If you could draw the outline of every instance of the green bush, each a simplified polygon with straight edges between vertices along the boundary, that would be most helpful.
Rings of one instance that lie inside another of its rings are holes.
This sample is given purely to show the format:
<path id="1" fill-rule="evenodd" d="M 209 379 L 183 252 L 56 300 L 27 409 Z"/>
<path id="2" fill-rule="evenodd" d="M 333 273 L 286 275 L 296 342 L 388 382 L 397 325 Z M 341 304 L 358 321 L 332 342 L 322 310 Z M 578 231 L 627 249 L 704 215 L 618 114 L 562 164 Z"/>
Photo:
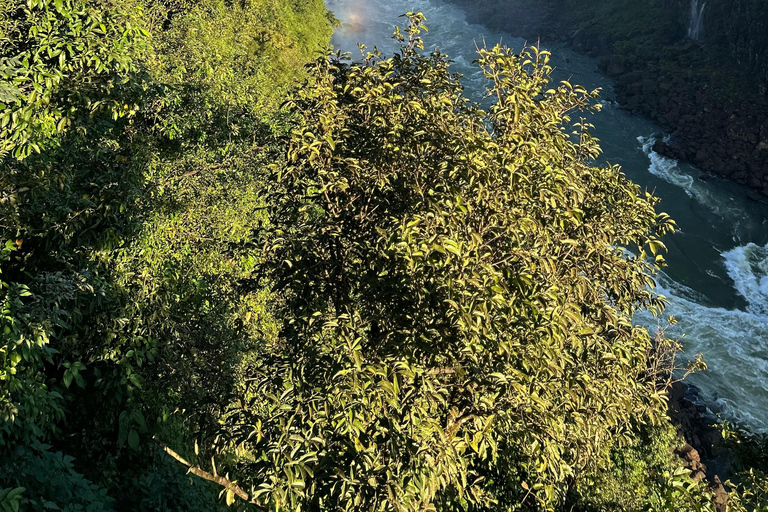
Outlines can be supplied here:
<path id="1" fill-rule="evenodd" d="M 566 84 L 551 86 L 547 52 L 485 47 L 478 56 L 495 102 L 487 112 L 468 102 L 445 54 L 423 52 L 420 15 L 411 14 L 400 52 L 390 59 L 374 53 L 357 65 L 324 53 L 306 71 L 302 66 L 330 35 L 332 17 L 319 0 L 170 1 L 0 0 L 0 419 L 0 510 L 215 510 L 239 496 L 249 498 L 236 507 L 306 510 L 544 510 L 572 504 L 585 510 L 699 510 L 704 494 L 669 457 L 664 391 L 647 365 L 654 349 L 647 332 L 630 321 L 642 307 L 660 311 L 664 302 L 647 288 L 662 261 L 659 237 L 675 226 L 617 167 L 594 167 L 599 149 L 584 120 L 570 119 L 573 112 L 591 109 L 596 93 Z M 160 449 L 166 443 L 229 490 L 185 473 L 188 463 Z M 759 477 L 742 495 L 746 507 L 757 501 Z M 309 79 L 283 110 L 279 104 L 301 78 Z"/>
<path id="2" fill-rule="evenodd" d="M 722 428 L 726 446 L 733 454 L 733 477 L 725 484 L 729 489 L 729 505 L 734 512 L 768 512 L 768 474 L 766 470 L 768 466 L 768 434 L 752 432 L 745 428 L 723 421 Z"/>
<path id="3" fill-rule="evenodd" d="M 31 321 L 25 309 L 25 301 L 31 294 L 26 286 L 0 280 L 0 422 L 0 449 L 18 442 L 28 442 L 54 430 L 56 421 L 62 417 L 63 411 L 60 393 L 48 388 L 45 376 L 42 371 L 44 363 L 51 361 L 55 352 L 49 345 L 48 333 L 44 326 Z M 0 273 L 4 265 L 18 247 L 9 241 L 0 252 Z"/>
<path id="4" fill-rule="evenodd" d="M 642 512 L 647 511 L 660 512 L 664 511 L 687 512 L 714 512 L 705 482 L 694 482 L 689 471 L 683 468 L 681 460 L 673 452 L 673 448 L 684 443 L 671 424 L 665 422 L 658 426 L 641 428 L 636 439 L 629 446 L 612 450 L 609 463 L 593 473 L 582 476 L 569 491 L 569 510 L 585 512 Z"/>
<path id="5" fill-rule="evenodd" d="M 137 58 L 144 50 L 147 33 L 133 20 L 141 14 L 138 10 L 107 9 L 81 0 L 3 0 L 4 15 L 0 19 L 0 100 L 0 157 L 12 150 L 14 157 L 21 159 L 40 150 L 67 130 L 86 131 L 88 117 L 99 113 L 115 119 L 135 111 L 134 91 L 129 90 L 132 85 L 131 75 L 137 72 Z"/>
<path id="6" fill-rule="evenodd" d="M 675 226 L 666 215 L 654 212 L 655 198 L 640 191 L 615 167 L 594 167 L 590 163 L 600 151 L 583 120 L 574 127 L 569 113 L 590 108 L 595 94 L 565 83 L 551 88 L 548 53 L 529 48 L 518 54 L 504 48 L 480 49 L 479 60 L 495 102 L 487 113 L 467 101 L 445 55 L 421 53 L 421 15 L 413 15 L 400 52 L 388 59 L 373 53 L 361 64 L 349 64 L 327 55 L 315 61 L 310 82 L 291 105 L 294 119 L 286 168 L 279 166 L 265 258 L 285 307 L 277 312 L 285 322 L 278 340 L 256 365 L 240 404 L 232 408 L 227 424 L 230 449 L 242 455 L 232 470 L 256 501 L 275 509 L 398 510 L 484 510 L 549 509 L 562 503 L 569 480 L 607 463 L 609 449 L 633 443 L 633 424 L 663 422 L 666 400 L 646 366 L 652 345 L 647 331 L 630 323 L 639 308 L 659 309 L 663 302 L 648 289 L 663 246 L 657 238 Z M 636 256 L 622 248 L 642 247 Z"/>
<path id="7" fill-rule="evenodd" d="M 114 500 L 107 495 L 105 490 L 92 483 L 75 470 L 73 463 L 74 459 L 59 452 L 51 452 L 49 446 L 33 443 L 29 446 L 17 446 L 0 459 L 0 482 L 4 485 L 25 489 L 17 500 L 20 511 L 55 511 L 74 512 L 78 511 L 95 512 L 106 512 L 114 510 Z"/>
<path id="8" fill-rule="evenodd" d="M 147 488 L 170 486 L 174 479 L 149 470 L 155 458 L 151 436 L 188 448 L 214 426 L 243 374 L 240 369 L 260 345 L 263 333 L 274 329 L 263 305 L 269 299 L 254 272 L 252 233 L 264 219 L 263 180 L 279 126 L 277 104 L 303 73 L 303 64 L 330 35 L 331 18 L 321 1 L 194 2 L 50 0 L 1 0 L 0 19 L 0 239 L 4 248 L 0 257 L 0 455 L 41 438 L 66 454 L 77 454 L 76 469 L 117 497 L 129 495 L 132 480 Z M 151 505 L 162 508 L 178 501 L 176 495 Z M 170 466 L 182 474 L 185 468 L 175 463 Z"/>

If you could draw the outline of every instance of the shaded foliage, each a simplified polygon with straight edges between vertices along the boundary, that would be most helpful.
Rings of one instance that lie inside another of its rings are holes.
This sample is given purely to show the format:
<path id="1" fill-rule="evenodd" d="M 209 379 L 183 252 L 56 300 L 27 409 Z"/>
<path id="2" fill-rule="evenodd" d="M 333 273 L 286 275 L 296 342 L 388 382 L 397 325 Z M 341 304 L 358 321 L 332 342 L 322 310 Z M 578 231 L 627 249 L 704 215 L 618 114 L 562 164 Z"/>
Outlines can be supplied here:
<path id="1" fill-rule="evenodd" d="M 68 512 L 80 511 L 97 512 L 114 511 L 114 500 L 107 496 L 106 491 L 86 479 L 74 469 L 72 457 L 50 451 L 50 447 L 34 442 L 30 447 L 18 446 L 10 451 L 0 463 L 0 481 L 24 489 L 18 501 L 18 510 L 27 511 L 60 510 Z"/>
<path id="2" fill-rule="evenodd" d="M 662 309 L 664 301 L 649 290 L 664 247 L 658 238 L 675 226 L 616 166 L 594 167 L 599 149 L 585 122 L 569 116 L 593 107 L 594 93 L 566 83 L 551 85 L 547 53 L 536 49 L 483 48 L 478 55 L 494 103 L 487 112 L 468 102 L 445 54 L 424 52 L 419 34 L 424 18 L 414 13 L 392 59 L 375 52 L 356 65 L 327 52 L 305 69 L 301 66 L 330 35 L 333 18 L 319 0 L 168 1 L 0 0 L 0 510 L 215 510 L 229 504 L 239 509 L 304 510 L 538 510 L 573 504 L 589 510 L 641 507 L 624 487 L 600 477 L 608 472 L 653 492 L 650 508 L 693 503 L 704 495 L 662 450 L 668 438 L 664 390 L 653 370 L 654 346 L 646 331 L 630 324 L 638 308 Z M 309 81 L 280 109 L 298 77 Z"/>
<path id="3" fill-rule="evenodd" d="M 272 324 L 262 305 L 267 298 L 260 285 L 249 284 L 254 264 L 249 254 L 252 225 L 264 216 L 260 170 L 271 151 L 273 132 L 280 129 L 274 105 L 302 72 L 302 65 L 329 36 L 331 19 L 321 2 L 120 2 L 4 0 L 0 17 L 0 142 L 0 237 L 3 241 L 0 296 L 0 398 L 3 452 L 44 439 L 52 444 L 52 457 L 78 456 L 70 465 L 109 492 L 119 509 L 211 508 L 211 502 L 181 490 L 173 497 L 173 480 L 185 470 L 151 443 L 152 435 L 191 450 L 193 438 L 216 423 L 242 373 L 237 370 Z M 242 46 L 266 33 L 264 45 Z M 35 499 L 37 490 L 26 488 L 23 500 Z M 163 471 L 151 469 L 164 459 Z"/>

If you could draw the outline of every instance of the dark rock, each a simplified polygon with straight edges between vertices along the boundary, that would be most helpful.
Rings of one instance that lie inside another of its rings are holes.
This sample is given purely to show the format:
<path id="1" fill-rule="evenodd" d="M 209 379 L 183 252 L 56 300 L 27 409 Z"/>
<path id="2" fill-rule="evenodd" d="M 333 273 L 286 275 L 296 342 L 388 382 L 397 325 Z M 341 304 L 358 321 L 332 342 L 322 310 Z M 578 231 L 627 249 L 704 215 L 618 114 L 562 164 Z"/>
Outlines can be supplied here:
<path id="1" fill-rule="evenodd" d="M 691 476 L 694 481 L 698 483 L 699 482 L 706 479 L 706 473 L 703 471 L 694 471 Z"/>
<path id="2" fill-rule="evenodd" d="M 666 155 L 671 152 L 670 148 L 669 148 L 668 144 L 667 144 L 661 140 L 657 140 L 652 147 L 653 151 L 662 155 Z"/>
<path id="3" fill-rule="evenodd" d="M 680 456 L 694 466 L 697 460 L 700 464 L 702 455 L 709 459 L 714 458 L 719 452 L 719 448 L 722 443 L 722 437 L 720 431 L 709 424 L 699 411 L 700 406 L 691 401 L 686 395 L 693 395 L 695 388 L 689 388 L 681 383 L 676 383 L 671 387 L 670 392 L 668 413 L 672 421 L 678 428 L 681 434 L 689 444 L 678 450 Z M 691 450 L 697 451 L 694 455 Z"/>
<path id="4" fill-rule="evenodd" d="M 684 460 L 692 469 L 699 469 L 701 463 L 700 456 L 696 449 L 689 444 L 687 444 L 675 451 L 680 458 Z"/>
<path id="5" fill-rule="evenodd" d="M 638 107 L 641 103 L 641 99 L 640 96 L 630 96 L 626 101 L 624 106 L 628 109 L 634 109 Z"/>
<path id="6" fill-rule="evenodd" d="M 677 381 L 673 382 L 669 389 L 669 401 L 675 403 L 679 403 L 685 396 L 688 391 L 687 387 L 681 382 Z"/>
<path id="7" fill-rule="evenodd" d="M 621 85 L 637 84 L 643 77 L 643 73 L 640 71 L 633 71 L 623 75 L 618 78 L 618 83 Z"/>
<path id="8" fill-rule="evenodd" d="M 719 477 L 716 474 L 710 487 L 713 494 L 713 502 L 715 506 L 717 512 L 728 512 L 728 494 L 724 488 L 723 484 L 721 482 Z"/>
<path id="9" fill-rule="evenodd" d="M 642 94 L 642 84 L 638 82 L 634 82 L 632 83 L 627 85 L 625 89 L 626 93 L 629 96 L 640 95 Z"/>
<path id="10" fill-rule="evenodd" d="M 767 188 L 764 176 L 768 173 L 768 97 L 768 64 L 761 64 L 761 82 L 756 84 L 752 92 L 745 90 L 733 94 L 719 81 L 695 68 L 702 53 L 721 44 L 711 36 L 705 36 L 706 43 L 691 41 L 684 37 L 684 31 L 667 31 L 649 44 L 652 51 L 644 55 L 620 50 L 616 41 L 639 42 L 633 34 L 609 34 L 600 23 L 577 26 L 561 3 L 553 1 L 534 3 L 517 1 L 477 3 L 473 0 L 449 0 L 465 7 L 468 21 L 485 24 L 534 41 L 538 35 L 550 40 L 564 40 L 576 50 L 600 58 L 599 68 L 616 80 L 615 88 L 617 100 L 624 110 L 647 117 L 669 132 L 674 131 L 675 148 L 659 154 L 698 164 L 702 170 L 724 176 L 749 187 L 761 196 Z M 685 15 L 690 5 L 683 0 L 664 0 Z M 667 65 L 680 59 L 691 65 Z M 722 42 L 733 39 L 720 34 Z M 718 20 L 713 19 L 707 22 L 717 25 Z M 768 63 L 765 51 L 762 62 Z"/>
<path id="11" fill-rule="evenodd" d="M 605 69 L 606 73 L 611 76 L 616 76 L 624 74 L 625 70 L 624 63 L 624 59 L 615 56 L 609 59 L 609 63 Z"/>
<path id="12" fill-rule="evenodd" d="M 657 89 L 657 84 L 654 80 L 646 79 L 642 84 L 642 90 L 643 94 L 647 95 L 651 95 L 655 93 Z"/>

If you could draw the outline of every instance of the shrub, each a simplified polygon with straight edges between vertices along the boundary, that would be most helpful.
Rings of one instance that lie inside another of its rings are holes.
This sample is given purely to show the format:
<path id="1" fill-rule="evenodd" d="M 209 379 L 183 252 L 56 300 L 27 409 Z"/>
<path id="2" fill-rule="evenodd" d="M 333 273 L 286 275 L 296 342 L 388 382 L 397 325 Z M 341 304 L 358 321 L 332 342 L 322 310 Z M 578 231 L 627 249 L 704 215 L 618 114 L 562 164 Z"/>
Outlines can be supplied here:
<path id="1" fill-rule="evenodd" d="M 235 469 L 255 501 L 278 509 L 423 510 L 550 508 L 561 502 L 569 480 L 606 462 L 610 448 L 633 443 L 632 424 L 662 421 L 665 397 L 646 370 L 651 341 L 646 330 L 630 323 L 639 308 L 659 309 L 663 302 L 648 288 L 661 257 L 646 259 L 664 249 L 658 237 L 674 227 L 668 216 L 654 212 L 655 199 L 627 180 L 617 167 L 590 165 L 600 151 L 583 120 L 573 124 L 569 113 L 590 108 L 595 94 L 566 83 L 551 88 L 548 54 L 534 48 L 515 53 L 506 48 L 479 49 L 479 63 L 489 81 L 488 95 L 496 101 L 486 113 L 468 102 L 446 56 L 436 50 L 425 55 L 419 33 L 423 17 L 411 13 L 408 34 L 396 33 L 403 46 L 391 59 L 374 52 L 361 64 L 347 64 L 334 55 L 322 56 L 312 67 L 312 78 L 291 107 L 295 118 L 286 167 L 279 170 L 265 258 L 286 307 L 279 312 L 285 323 L 279 340 L 254 368 L 240 406 L 232 408 L 228 422 L 229 447 L 242 455 Z M 624 248 L 641 247 L 635 255 Z"/>

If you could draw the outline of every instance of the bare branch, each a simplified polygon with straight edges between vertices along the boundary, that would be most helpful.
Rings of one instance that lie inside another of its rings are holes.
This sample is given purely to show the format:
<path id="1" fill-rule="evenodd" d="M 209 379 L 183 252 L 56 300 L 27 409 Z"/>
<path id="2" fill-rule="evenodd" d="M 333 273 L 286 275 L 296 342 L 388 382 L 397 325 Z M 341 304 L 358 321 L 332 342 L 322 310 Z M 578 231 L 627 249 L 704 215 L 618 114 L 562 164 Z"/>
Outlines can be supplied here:
<path id="1" fill-rule="evenodd" d="M 170 456 L 188 468 L 187 472 L 195 475 L 199 477 L 213 482 L 223 487 L 245 501 L 258 506 L 259 504 L 251 500 L 249 494 L 236 484 L 224 477 L 205 471 L 199 467 L 193 465 L 172 449 L 155 438 L 154 439 L 163 449 Z"/>

